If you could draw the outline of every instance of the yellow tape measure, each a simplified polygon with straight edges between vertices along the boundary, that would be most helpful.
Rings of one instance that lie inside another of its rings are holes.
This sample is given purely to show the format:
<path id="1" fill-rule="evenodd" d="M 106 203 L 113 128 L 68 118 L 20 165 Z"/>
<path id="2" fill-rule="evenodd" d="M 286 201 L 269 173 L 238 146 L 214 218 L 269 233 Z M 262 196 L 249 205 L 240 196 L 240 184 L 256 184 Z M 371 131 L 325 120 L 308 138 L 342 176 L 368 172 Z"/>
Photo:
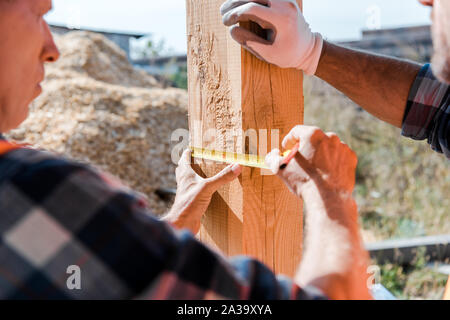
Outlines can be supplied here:
<path id="1" fill-rule="evenodd" d="M 239 164 L 244 166 L 265 169 L 270 169 L 265 163 L 265 157 L 255 155 L 235 153 L 233 152 L 228 152 L 191 147 L 192 157 L 197 159 L 208 160 L 230 164 Z M 286 156 L 291 152 L 287 151 L 282 156 Z"/>

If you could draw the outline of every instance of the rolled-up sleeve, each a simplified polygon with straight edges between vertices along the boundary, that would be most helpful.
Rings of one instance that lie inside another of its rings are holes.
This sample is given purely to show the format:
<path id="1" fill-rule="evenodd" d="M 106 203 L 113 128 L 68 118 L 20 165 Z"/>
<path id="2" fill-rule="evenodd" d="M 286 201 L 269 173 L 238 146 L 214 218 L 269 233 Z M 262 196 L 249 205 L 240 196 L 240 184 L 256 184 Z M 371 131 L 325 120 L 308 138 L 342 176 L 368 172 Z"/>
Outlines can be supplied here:
<path id="1" fill-rule="evenodd" d="M 450 148 L 449 144 L 450 134 L 450 100 L 449 96 L 450 90 L 450 86 L 441 82 L 433 75 L 431 65 L 427 64 L 421 70 L 412 86 L 408 100 L 403 122 L 402 135 L 417 140 L 427 140 L 433 150 L 440 153 L 444 153 L 447 158 L 450 159 Z"/>

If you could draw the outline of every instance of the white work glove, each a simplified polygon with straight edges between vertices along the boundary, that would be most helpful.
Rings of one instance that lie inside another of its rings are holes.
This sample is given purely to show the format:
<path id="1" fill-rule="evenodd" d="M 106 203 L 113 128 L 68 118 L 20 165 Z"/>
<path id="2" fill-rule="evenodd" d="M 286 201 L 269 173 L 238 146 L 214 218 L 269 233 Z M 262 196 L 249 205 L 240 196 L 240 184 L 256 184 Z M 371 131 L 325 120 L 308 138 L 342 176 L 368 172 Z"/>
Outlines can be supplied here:
<path id="1" fill-rule="evenodd" d="M 294 0 L 228 0 L 221 6 L 221 13 L 223 17 L 223 23 L 227 26 L 232 26 L 230 30 L 231 36 L 241 45 L 260 59 L 278 66 L 282 68 L 294 68 L 302 70 L 309 75 L 315 75 L 319 62 L 323 46 L 323 37 L 318 33 L 312 33 L 296 1 Z M 264 39 L 252 32 L 237 25 L 239 22 L 248 22 L 249 20 L 258 24 L 264 29 L 270 30 L 269 35 L 269 39 Z"/>

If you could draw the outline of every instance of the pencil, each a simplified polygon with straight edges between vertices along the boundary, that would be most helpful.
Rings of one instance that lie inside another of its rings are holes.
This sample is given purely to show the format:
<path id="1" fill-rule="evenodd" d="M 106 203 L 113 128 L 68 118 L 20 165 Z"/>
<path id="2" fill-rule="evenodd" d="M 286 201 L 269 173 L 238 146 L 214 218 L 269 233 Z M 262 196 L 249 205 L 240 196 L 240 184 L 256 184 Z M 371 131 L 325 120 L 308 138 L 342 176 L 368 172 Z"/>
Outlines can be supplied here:
<path id="1" fill-rule="evenodd" d="M 280 170 L 284 170 L 288 165 L 294 158 L 297 153 L 298 152 L 300 147 L 300 143 L 297 143 L 290 152 L 289 155 L 286 156 L 282 162 L 280 166 Z"/>

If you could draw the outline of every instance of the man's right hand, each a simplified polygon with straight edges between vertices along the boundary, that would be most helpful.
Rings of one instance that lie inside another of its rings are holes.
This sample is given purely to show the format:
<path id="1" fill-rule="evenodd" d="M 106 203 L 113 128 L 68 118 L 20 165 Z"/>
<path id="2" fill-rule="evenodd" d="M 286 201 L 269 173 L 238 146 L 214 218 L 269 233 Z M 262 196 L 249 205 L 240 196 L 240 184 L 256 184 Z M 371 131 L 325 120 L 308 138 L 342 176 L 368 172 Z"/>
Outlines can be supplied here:
<path id="1" fill-rule="evenodd" d="M 302 126 L 296 126 L 286 137 L 283 142 L 283 147 L 288 150 L 300 141 L 300 149 L 296 156 L 285 169 L 279 170 L 283 159 L 277 149 L 267 156 L 267 162 L 275 173 L 286 183 L 291 190 L 304 199 L 307 211 L 305 220 L 307 231 L 305 241 L 306 245 L 296 279 L 300 286 L 306 286 L 311 285 L 322 290 L 330 299 L 371 299 L 367 284 L 368 280 L 367 268 L 369 256 L 362 244 L 357 217 L 357 207 L 352 195 L 355 182 L 355 177 L 357 158 L 354 152 L 333 133 L 325 133 L 316 127 Z"/>
<path id="2" fill-rule="evenodd" d="M 223 17 L 223 21 L 226 26 L 232 26 L 230 30 L 232 37 L 245 48 L 259 58 L 263 60 L 283 68 L 294 68 L 299 69 L 310 75 L 314 75 L 316 71 L 321 56 L 323 45 L 323 40 L 321 35 L 317 33 L 312 33 L 296 1 L 294 0 L 228 0 L 221 6 L 221 13 Z M 264 39 L 236 24 L 250 21 L 255 22 L 265 29 L 271 30 L 269 39 Z"/>
<path id="3" fill-rule="evenodd" d="M 355 153 L 333 133 L 325 133 L 318 128 L 307 126 L 296 126 L 285 138 L 282 144 L 283 148 L 290 149 L 300 141 L 300 148 L 298 153 L 285 169 L 280 170 L 280 164 L 283 159 L 280 155 L 280 151 L 276 149 L 267 155 L 266 162 L 270 166 L 273 173 L 278 175 L 287 185 L 293 192 L 299 196 L 303 196 L 303 193 L 308 186 L 313 185 L 320 191 L 351 195 L 355 184 L 355 177 L 357 162 L 357 157 Z"/>

